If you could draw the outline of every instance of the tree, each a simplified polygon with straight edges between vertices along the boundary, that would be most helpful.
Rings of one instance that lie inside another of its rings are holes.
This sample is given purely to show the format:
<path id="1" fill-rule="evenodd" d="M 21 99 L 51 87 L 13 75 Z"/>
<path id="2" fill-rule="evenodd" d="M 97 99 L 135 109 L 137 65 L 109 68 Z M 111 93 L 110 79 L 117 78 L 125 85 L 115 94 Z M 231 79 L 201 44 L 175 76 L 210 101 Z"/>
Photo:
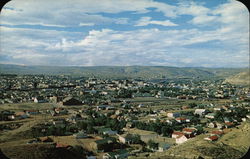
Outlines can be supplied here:
<path id="1" fill-rule="evenodd" d="M 189 106 L 191 108 L 193 108 L 197 106 L 197 104 L 195 103 L 190 103 Z"/>
<path id="2" fill-rule="evenodd" d="M 127 134 L 126 138 L 132 143 L 134 144 L 138 144 L 142 143 L 140 136 L 141 135 L 135 134 Z"/>
<path id="3" fill-rule="evenodd" d="M 147 144 L 148 144 L 149 148 L 154 149 L 158 149 L 158 146 L 159 144 L 150 139 Z"/>
<path id="4" fill-rule="evenodd" d="M 170 127 L 166 126 L 163 126 L 161 129 L 161 131 L 164 137 L 165 136 L 170 137 L 173 132 L 173 131 Z"/>

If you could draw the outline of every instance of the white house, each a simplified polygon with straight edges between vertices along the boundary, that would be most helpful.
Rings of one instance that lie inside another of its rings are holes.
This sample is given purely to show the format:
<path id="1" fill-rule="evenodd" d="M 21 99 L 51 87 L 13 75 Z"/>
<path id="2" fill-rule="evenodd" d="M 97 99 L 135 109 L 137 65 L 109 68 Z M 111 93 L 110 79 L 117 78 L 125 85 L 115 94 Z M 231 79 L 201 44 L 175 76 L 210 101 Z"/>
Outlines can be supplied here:
<path id="1" fill-rule="evenodd" d="M 175 118 L 180 116 L 180 113 L 167 113 L 167 116 L 170 118 Z"/>
<path id="2" fill-rule="evenodd" d="M 214 119 L 215 115 L 214 113 L 207 113 L 209 114 L 205 115 L 205 117 L 210 119 Z"/>
<path id="3" fill-rule="evenodd" d="M 207 111 L 206 109 L 196 109 L 194 113 L 194 114 L 198 114 L 200 116 L 204 115 L 208 112 Z"/>
<path id="4" fill-rule="evenodd" d="M 181 144 L 187 141 L 189 139 L 184 135 L 180 135 L 182 136 L 178 136 L 176 139 L 176 143 L 178 144 Z"/>

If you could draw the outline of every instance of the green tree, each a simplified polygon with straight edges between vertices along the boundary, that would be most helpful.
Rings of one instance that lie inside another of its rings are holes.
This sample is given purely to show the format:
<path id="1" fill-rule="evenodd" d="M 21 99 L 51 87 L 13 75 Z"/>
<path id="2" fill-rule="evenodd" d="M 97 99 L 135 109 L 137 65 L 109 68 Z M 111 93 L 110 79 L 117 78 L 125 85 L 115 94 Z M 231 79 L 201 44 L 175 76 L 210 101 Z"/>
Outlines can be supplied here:
<path id="1" fill-rule="evenodd" d="M 154 149 L 158 149 L 158 143 L 157 143 L 150 139 L 147 144 L 148 144 L 149 148 Z"/>

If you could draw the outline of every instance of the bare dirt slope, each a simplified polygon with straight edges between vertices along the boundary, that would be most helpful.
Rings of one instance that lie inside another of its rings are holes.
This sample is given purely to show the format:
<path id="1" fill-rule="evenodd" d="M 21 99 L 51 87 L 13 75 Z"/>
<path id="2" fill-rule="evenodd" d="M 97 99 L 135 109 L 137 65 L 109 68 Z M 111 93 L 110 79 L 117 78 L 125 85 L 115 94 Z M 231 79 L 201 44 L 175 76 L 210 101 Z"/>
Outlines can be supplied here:
<path id="1" fill-rule="evenodd" d="M 233 76 L 230 77 L 225 80 L 225 82 L 230 82 L 228 83 L 239 85 L 250 85 L 250 72 L 248 71 L 244 72 L 242 72 Z"/>

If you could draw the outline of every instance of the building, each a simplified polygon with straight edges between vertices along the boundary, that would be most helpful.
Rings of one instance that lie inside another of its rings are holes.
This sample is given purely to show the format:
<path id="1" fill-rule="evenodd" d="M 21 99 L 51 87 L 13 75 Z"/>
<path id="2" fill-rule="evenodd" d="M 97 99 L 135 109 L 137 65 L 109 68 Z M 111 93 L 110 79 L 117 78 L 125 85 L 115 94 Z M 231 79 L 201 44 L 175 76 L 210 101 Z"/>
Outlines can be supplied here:
<path id="1" fill-rule="evenodd" d="M 181 144 L 187 141 L 188 139 L 185 135 L 181 135 L 177 137 L 176 140 L 176 144 Z"/>
<path id="2" fill-rule="evenodd" d="M 205 109 L 196 109 L 194 113 L 195 114 L 200 115 L 198 116 L 202 116 L 206 114 L 207 113 L 209 112 Z"/>
<path id="3" fill-rule="evenodd" d="M 203 139 L 210 141 L 214 141 L 218 140 L 218 136 L 217 135 L 213 135 L 205 138 Z"/>
<path id="4" fill-rule="evenodd" d="M 184 135 L 184 133 L 183 132 L 175 131 L 172 133 L 172 138 L 176 138 L 182 135 Z"/>
<path id="5" fill-rule="evenodd" d="M 176 113 L 178 112 L 174 113 L 170 112 L 172 113 L 167 113 L 167 116 L 170 118 L 175 118 L 180 117 L 180 113 Z"/>
<path id="6" fill-rule="evenodd" d="M 215 114 L 213 113 L 207 113 L 209 114 L 205 115 L 206 118 L 213 119 L 215 118 Z"/>
<path id="7" fill-rule="evenodd" d="M 213 135 L 222 136 L 224 133 L 222 130 L 215 130 L 210 133 Z"/>
<path id="8" fill-rule="evenodd" d="M 190 138 L 195 136 L 197 131 L 197 129 L 195 128 L 183 128 L 182 132 L 184 133 L 187 138 Z"/>
<path id="9" fill-rule="evenodd" d="M 48 102 L 44 97 L 40 96 L 36 97 L 34 99 L 35 104 L 36 103 L 44 103 Z"/>

